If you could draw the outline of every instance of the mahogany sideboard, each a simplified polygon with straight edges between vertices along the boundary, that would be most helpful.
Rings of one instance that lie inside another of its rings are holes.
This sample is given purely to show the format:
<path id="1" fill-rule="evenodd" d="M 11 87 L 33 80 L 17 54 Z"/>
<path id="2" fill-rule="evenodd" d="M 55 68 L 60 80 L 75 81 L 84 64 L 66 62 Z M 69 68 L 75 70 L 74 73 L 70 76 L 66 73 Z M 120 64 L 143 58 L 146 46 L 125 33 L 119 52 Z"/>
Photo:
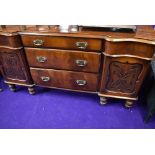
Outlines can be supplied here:
<path id="1" fill-rule="evenodd" d="M 97 93 L 100 97 L 100 104 L 107 104 L 107 98 L 118 98 L 126 100 L 125 105 L 126 107 L 130 107 L 133 105 L 134 101 L 138 99 L 138 94 L 146 76 L 149 73 L 150 63 L 153 57 L 155 49 L 155 41 L 154 30 L 149 26 L 138 26 L 135 32 L 130 33 L 124 32 L 98 31 L 95 29 L 86 29 L 80 25 L 77 32 L 73 32 L 69 29 L 68 32 L 61 32 L 59 25 L 43 26 L 28 25 L 26 26 L 7 26 L 2 25 L 0 28 L 0 69 L 5 82 L 9 86 L 11 91 L 15 91 L 16 89 L 15 85 L 20 85 L 28 87 L 29 94 L 35 94 L 34 85 L 39 86 L 84 92 L 91 93 Z"/>

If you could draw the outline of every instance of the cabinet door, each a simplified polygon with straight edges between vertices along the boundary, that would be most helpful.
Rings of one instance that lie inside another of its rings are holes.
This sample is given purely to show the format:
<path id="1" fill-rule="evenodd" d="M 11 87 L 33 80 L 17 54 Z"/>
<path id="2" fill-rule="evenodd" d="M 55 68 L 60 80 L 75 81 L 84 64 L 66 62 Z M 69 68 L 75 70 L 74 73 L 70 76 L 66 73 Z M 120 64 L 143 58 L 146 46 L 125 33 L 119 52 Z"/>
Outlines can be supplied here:
<path id="1" fill-rule="evenodd" d="M 28 67 L 26 64 L 26 62 L 24 54 L 22 49 L 20 50 L 3 49 L 0 49 L 0 57 L 2 72 L 4 79 L 8 82 L 15 82 L 23 84 L 30 84 L 31 82 L 30 76 L 29 72 Z"/>
<path id="2" fill-rule="evenodd" d="M 121 98 L 126 97 L 136 98 L 140 88 L 149 69 L 150 63 L 150 62 L 146 60 L 142 60 L 137 58 L 121 57 L 118 58 L 114 57 L 106 57 L 105 55 L 105 60 L 103 70 L 103 74 L 101 82 L 100 93 L 107 94 L 105 95 L 117 96 Z"/>

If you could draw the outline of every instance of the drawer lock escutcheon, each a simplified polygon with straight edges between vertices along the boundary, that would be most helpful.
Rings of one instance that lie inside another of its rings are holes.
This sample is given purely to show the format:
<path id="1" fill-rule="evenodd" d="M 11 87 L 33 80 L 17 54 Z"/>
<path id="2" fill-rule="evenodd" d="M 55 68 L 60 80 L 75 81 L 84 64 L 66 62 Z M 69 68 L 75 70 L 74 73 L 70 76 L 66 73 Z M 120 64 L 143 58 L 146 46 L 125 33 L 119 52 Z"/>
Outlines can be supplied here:
<path id="1" fill-rule="evenodd" d="M 83 86 L 86 85 L 87 82 L 84 80 L 76 80 L 76 82 L 79 86 Z"/>
<path id="2" fill-rule="evenodd" d="M 38 40 L 33 40 L 34 47 L 35 46 L 42 46 L 44 42 L 45 41 L 41 40 L 37 39 Z"/>
<path id="3" fill-rule="evenodd" d="M 77 65 L 78 66 L 82 67 L 86 66 L 87 62 L 86 60 L 77 60 L 75 61 Z"/>
<path id="4" fill-rule="evenodd" d="M 87 42 L 76 42 L 76 44 L 77 48 L 82 49 L 83 49 L 83 50 L 87 48 L 88 44 Z"/>
<path id="5" fill-rule="evenodd" d="M 47 61 L 47 57 L 41 56 L 37 56 L 36 58 L 38 62 L 43 63 L 46 61 Z"/>
<path id="6" fill-rule="evenodd" d="M 50 80 L 50 77 L 46 76 L 42 76 L 41 79 L 42 81 L 47 82 Z"/>

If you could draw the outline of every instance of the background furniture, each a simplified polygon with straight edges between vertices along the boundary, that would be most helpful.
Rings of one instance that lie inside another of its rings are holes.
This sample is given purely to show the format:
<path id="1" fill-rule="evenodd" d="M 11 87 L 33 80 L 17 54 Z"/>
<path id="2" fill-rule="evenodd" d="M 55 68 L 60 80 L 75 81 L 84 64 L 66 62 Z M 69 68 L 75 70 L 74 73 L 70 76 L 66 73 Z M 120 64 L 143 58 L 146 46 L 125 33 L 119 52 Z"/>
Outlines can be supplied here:
<path id="1" fill-rule="evenodd" d="M 148 112 L 144 120 L 146 124 L 147 123 L 148 123 L 153 116 L 154 116 L 155 112 L 155 54 L 151 63 L 151 65 L 153 73 L 153 79 L 152 86 L 151 84 L 149 91 L 148 89 L 147 100 L 146 99 L 147 104 Z"/>
<path id="2" fill-rule="evenodd" d="M 147 74 L 149 73 L 150 64 L 155 50 L 154 32 L 152 26 L 137 26 L 137 30 L 134 32 L 116 32 L 106 31 L 100 28 L 79 26 L 77 32 L 72 32 L 72 26 L 69 27 L 68 32 L 61 32 L 59 25 L 49 26 L 36 26 L 1 26 L 0 39 L 0 58 L 2 69 L 2 73 L 6 83 L 7 83 L 12 91 L 16 90 L 15 85 L 20 85 L 27 86 L 30 94 L 35 94 L 34 85 L 46 87 L 92 93 L 97 93 L 100 97 L 100 104 L 107 104 L 107 97 L 126 99 L 125 107 L 130 107 L 133 105 L 133 101 L 137 100 L 139 91 Z"/>

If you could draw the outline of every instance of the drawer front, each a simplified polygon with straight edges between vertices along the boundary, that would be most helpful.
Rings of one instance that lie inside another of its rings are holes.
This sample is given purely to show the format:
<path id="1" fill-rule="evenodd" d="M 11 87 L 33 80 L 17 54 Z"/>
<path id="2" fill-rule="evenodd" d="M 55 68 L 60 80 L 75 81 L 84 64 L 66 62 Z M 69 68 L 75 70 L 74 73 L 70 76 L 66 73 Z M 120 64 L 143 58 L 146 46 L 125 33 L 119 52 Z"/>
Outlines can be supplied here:
<path id="1" fill-rule="evenodd" d="M 33 80 L 35 84 L 42 86 L 49 87 L 53 87 L 69 89 L 78 90 L 89 91 L 93 91 L 93 92 L 97 91 L 98 77 L 98 75 L 90 73 L 86 73 L 67 71 L 60 70 L 46 69 L 42 69 L 32 68 L 30 69 Z"/>
<path id="2" fill-rule="evenodd" d="M 97 39 L 82 38 L 70 37 L 65 37 L 47 36 L 37 36 L 23 35 L 21 36 L 23 44 L 23 45 L 27 47 L 43 47 L 52 48 L 67 49 L 91 51 L 96 51 L 101 50 L 101 44 L 102 46 L 101 40 Z"/>
<path id="3" fill-rule="evenodd" d="M 137 56 L 145 58 L 152 58 L 155 50 L 155 46 L 154 45 L 144 44 L 146 43 L 130 42 L 110 42 L 106 41 L 105 46 L 105 53 L 112 55 L 128 55 Z"/>
<path id="4" fill-rule="evenodd" d="M 22 46 L 22 43 L 19 35 L 10 36 L 6 36 L 0 35 L 0 46 L 9 46 L 13 48 L 17 48 Z"/>
<path id="5" fill-rule="evenodd" d="M 38 67 L 52 69 L 52 68 L 56 69 L 73 70 L 77 71 L 96 72 L 96 74 L 99 70 L 100 64 L 100 59 L 101 55 L 99 53 L 95 53 L 91 52 L 90 53 L 77 51 L 57 50 L 41 49 L 25 48 L 25 50 L 29 66 L 34 67 Z"/>

